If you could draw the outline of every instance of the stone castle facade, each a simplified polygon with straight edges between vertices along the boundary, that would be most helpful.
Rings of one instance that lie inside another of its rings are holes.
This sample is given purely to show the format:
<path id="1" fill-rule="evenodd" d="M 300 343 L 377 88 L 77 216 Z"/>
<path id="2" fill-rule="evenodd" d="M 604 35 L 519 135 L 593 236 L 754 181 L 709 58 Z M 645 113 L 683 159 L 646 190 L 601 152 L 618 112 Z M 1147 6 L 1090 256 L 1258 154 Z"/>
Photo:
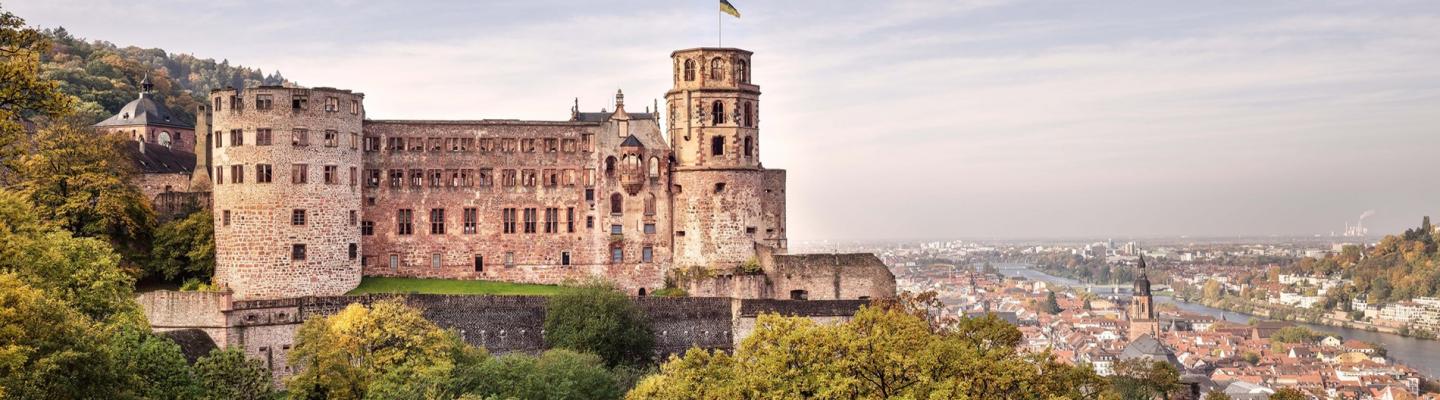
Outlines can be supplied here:
<path id="1" fill-rule="evenodd" d="M 874 255 L 787 255 L 784 170 L 766 169 L 760 161 L 760 87 L 750 81 L 752 52 L 731 48 L 697 48 L 672 52 L 673 84 L 663 109 L 631 112 L 618 92 L 613 111 L 583 112 L 576 105 L 566 120 L 367 120 L 363 93 L 330 88 L 259 87 L 216 90 L 198 114 L 195 176 L 212 186 L 217 262 L 215 281 L 238 301 L 341 295 L 356 287 L 362 275 L 478 279 L 551 284 L 600 276 L 639 296 L 672 284 L 689 290 L 691 295 L 741 298 L 862 299 L 893 296 L 895 278 Z"/>

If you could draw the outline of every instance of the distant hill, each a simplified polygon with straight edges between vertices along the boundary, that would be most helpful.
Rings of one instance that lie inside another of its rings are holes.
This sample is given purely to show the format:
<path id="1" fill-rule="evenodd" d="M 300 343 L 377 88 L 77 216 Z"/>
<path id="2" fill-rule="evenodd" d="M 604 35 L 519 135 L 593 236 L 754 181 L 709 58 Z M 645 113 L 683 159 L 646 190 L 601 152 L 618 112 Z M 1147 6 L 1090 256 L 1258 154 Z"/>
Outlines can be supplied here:
<path id="1" fill-rule="evenodd" d="M 168 53 L 162 49 L 129 46 L 122 48 L 112 43 L 103 41 L 89 41 L 73 36 L 63 28 L 44 30 L 53 44 L 52 51 L 42 56 L 42 77 L 59 81 L 63 92 L 81 99 L 80 110 L 83 116 L 98 121 L 115 113 L 123 106 L 136 98 L 142 80 L 148 75 L 156 93 L 175 114 L 187 123 L 193 123 L 195 109 L 212 89 L 230 86 L 240 88 L 258 85 L 278 85 L 288 82 L 277 70 L 266 75 L 261 69 L 229 64 L 228 60 L 201 59 L 188 54 Z"/>

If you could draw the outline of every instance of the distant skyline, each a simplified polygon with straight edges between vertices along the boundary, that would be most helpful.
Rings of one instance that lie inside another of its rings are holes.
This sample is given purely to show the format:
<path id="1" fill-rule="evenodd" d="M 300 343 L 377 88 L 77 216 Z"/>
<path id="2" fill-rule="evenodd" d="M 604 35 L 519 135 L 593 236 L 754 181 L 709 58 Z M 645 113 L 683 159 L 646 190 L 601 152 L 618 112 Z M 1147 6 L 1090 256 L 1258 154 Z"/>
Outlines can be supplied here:
<path id="1" fill-rule="evenodd" d="M 1245 236 L 1337 234 L 1368 209 L 1370 236 L 1399 233 L 1440 209 L 1440 1 L 1187 2 L 1169 1 L 1050 2 L 993 0 L 793 1 L 731 0 L 745 18 L 724 17 L 724 45 L 754 50 L 753 81 L 761 86 L 761 149 L 765 167 L 788 169 L 789 236 L 792 240 L 946 238 Z M 124 46 L 153 47 L 280 72 L 303 85 L 337 87 L 364 92 L 370 118 L 427 119 L 564 119 L 575 96 L 584 110 L 612 109 L 615 89 L 625 90 L 628 109 L 642 111 L 670 87 L 670 50 L 716 45 L 716 0 L 575 2 L 549 1 L 365 1 L 11 0 L 0 4 L 35 25 Z"/>

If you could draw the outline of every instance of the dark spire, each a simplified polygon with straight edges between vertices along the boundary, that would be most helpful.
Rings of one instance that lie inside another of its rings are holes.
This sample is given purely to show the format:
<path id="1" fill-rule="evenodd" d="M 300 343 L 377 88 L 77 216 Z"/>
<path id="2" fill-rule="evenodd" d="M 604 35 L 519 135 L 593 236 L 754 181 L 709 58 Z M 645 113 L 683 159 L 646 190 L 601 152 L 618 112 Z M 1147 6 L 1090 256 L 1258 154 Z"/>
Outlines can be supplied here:
<path id="1" fill-rule="evenodd" d="M 1145 260 L 1142 252 L 1141 252 L 1137 269 L 1137 275 L 1134 284 L 1134 296 L 1151 296 L 1150 283 L 1147 277 Z"/>
<path id="2" fill-rule="evenodd" d="M 150 83 L 149 77 L 149 73 L 147 72 L 141 82 L 142 94 L 151 92 L 153 89 L 153 84 Z"/>

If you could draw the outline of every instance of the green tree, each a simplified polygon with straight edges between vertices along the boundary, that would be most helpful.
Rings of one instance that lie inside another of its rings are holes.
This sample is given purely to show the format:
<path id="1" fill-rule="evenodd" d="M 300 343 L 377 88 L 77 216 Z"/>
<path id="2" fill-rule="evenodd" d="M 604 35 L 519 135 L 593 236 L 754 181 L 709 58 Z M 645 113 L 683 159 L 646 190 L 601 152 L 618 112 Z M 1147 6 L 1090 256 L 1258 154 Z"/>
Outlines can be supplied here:
<path id="1" fill-rule="evenodd" d="M 116 397 L 125 398 L 156 399 L 189 399 L 198 396 L 200 392 L 190 368 L 178 344 L 172 341 L 149 332 L 148 327 L 136 326 L 126 326 L 107 336 L 105 348 L 114 361 L 113 370 L 124 376 L 124 383 Z"/>
<path id="2" fill-rule="evenodd" d="M 77 238 L 55 224 L 40 218 L 41 212 L 18 194 L 0 189 L 0 271 L 12 272 L 27 284 L 65 302 L 81 313 L 97 321 L 138 321 L 143 317 L 133 299 L 134 278 L 119 269 L 119 258 L 106 243 L 94 238 Z"/>
<path id="3" fill-rule="evenodd" d="M 24 20 L 0 8 L 0 71 L 4 84 L 0 86 L 0 187 L 8 186 L 17 180 L 13 175 L 19 155 L 25 152 L 26 123 L 40 119 L 60 117 L 71 108 L 71 99 L 59 90 L 58 83 L 40 76 L 41 56 L 50 50 L 50 42 L 37 30 L 25 26 Z"/>
<path id="4" fill-rule="evenodd" d="M 273 399 L 276 395 L 271 380 L 271 373 L 259 360 L 247 358 L 241 350 L 232 349 L 216 350 L 197 360 L 194 366 L 194 373 L 198 383 L 203 392 L 199 398 L 213 400 L 250 400 Z"/>
<path id="5" fill-rule="evenodd" d="M 483 359 L 483 351 L 465 345 L 453 331 L 443 330 L 424 318 L 419 311 L 393 299 L 379 302 L 369 307 L 353 303 L 335 315 L 309 319 L 300 327 L 289 361 L 301 371 L 286 383 L 292 398 L 362 399 L 372 391 L 390 394 L 405 393 L 439 397 L 457 397 L 458 393 L 449 383 L 455 368 Z M 415 377 L 411 382 L 403 377 Z"/>
<path id="6" fill-rule="evenodd" d="M 14 273 L 0 272 L 0 398 L 33 399 L 55 399 L 86 398 L 100 394 L 116 393 L 123 379 L 114 372 L 99 339 L 101 330 L 86 317 L 65 303 L 46 296 L 42 290 L 28 285 Z"/>
<path id="7" fill-rule="evenodd" d="M 459 371 L 457 375 L 463 382 L 458 385 L 464 393 L 486 397 L 512 399 L 618 399 L 622 393 L 617 381 L 598 356 L 561 349 L 551 349 L 537 357 L 521 354 L 513 354 L 491 358 L 472 367 Z"/>
<path id="8" fill-rule="evenodd" d="M 596 281 L 585 284 L 576 289 L 553 296 L 549 299 L 544 324 L 546 342 L 549 347 L 569 349 L 598 355 L 610 366 L 625 364 L 643 364 L 651 358 L 653 344 L 653 335 L 642 313 L 630 298 L 608 284 Z"/>
<path id="9" fill-rule="evenodd" d="M 1132 359 L 1115 362 L 1114 373 L 1110 378 L 1111 386 L 1114 394 L 1123 399 L 1141 399 L 1166 398 L 1180 388 L 1179 373 L 1175 367 L 1164 361 L 1141 359 Z"/>
<path id="10" fill-rule="evenodd" d="M 1309 396 L 1305 395 L 1302 391 L 1292 388 L 1282 388 L 1269 396 L 1269 400 L 1308 400 Z"/>
<path id="11" fill-rule="evenodd" d="M 1232 400 L 1231 396 L 1217 390 L 1212 390 L 1204 396 L 1203 400 Z"/>
<path id="12" fill-rule="evenodd" d="M 19 191 L 36 206 L 42 218 L 54 221 L 77 236 L 102 238 L 114 246 L 126 262 L 123 267 L 139 274 L 148 257 L 155 220 L 149 201 L 135 184 L 134 166 L 126 157 L 121 149 L 125 141 L 114 135 L 99 135 L 71 120 L 43 124 L 31 141 L 29 150 L 18 159 Z"/>
<path id="13" fill-rule="evenodd" d="M 215 264 L 215 249 L 213 223 L 213 214 L 208 210 L 201 210 L 192 213 L 182 219 L 173 220 L 160 226 L 156 233 L 151 259 L 152 265 L 151 270 L 168 280 L 191 278 L 207 282 L 213 273 Z"/>

